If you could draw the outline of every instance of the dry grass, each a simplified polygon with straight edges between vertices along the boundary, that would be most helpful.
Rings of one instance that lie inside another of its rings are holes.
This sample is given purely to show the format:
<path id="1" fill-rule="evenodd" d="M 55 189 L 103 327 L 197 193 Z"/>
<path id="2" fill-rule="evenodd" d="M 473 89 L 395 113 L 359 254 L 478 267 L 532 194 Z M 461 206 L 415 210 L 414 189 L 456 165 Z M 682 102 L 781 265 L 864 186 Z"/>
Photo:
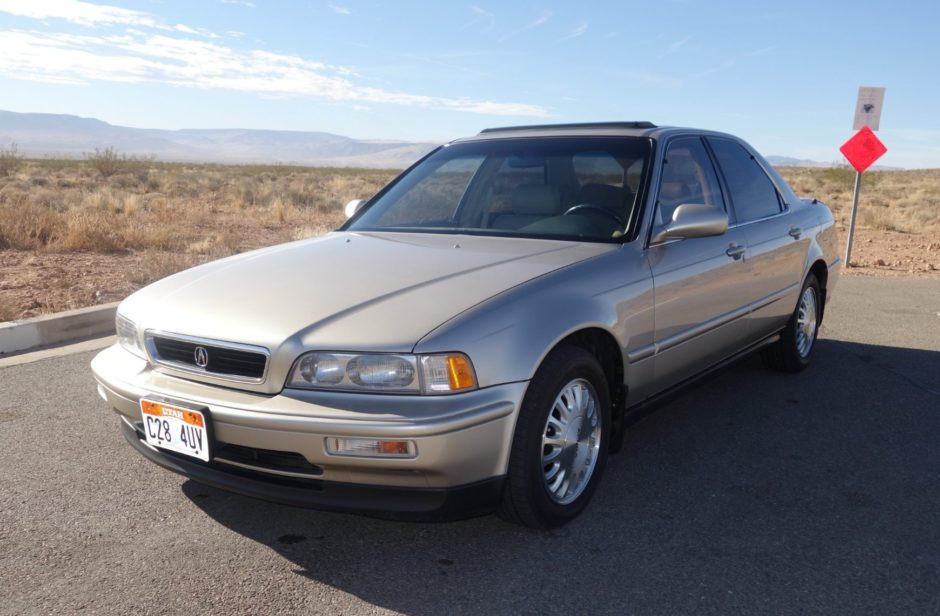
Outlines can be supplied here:
<path id="1" fill-rule="evenodd" d="M 98 153 L 83 161 L 22 161 L 14 173 L 0 178 L 0 248 L 35 251 L 112 253 L 151 250 L 216 257 L 276 242 L 294 239 L 302 229 L 328 230 L 343 222 L 342 206 L 350 199 L 370 196 L 395 174 L 388 171 L 278 167 L 163 164 L 141 159 L 127 159 L 112 153 Z"/>
<path id="2" fill-rule="evenodd" d="M 274 166 L 236 166 L 157 163 L 150 159 L 126 158 L 112 151 L 99 151 L 83 160 L 23 160 L 13 150 L 0 177 L 0 322 L 121 299 L 137 288 L 198 263 L 263 246 L 320 235 L 343 223 L 343 206 L 349 199 L 370 197 L 396 174 L 392 171 Z M 883 262 L 899 272 L 913 272 L 929 267 L 939 270 L 940 236 L 940 170 L 869 172 L 865 177 L 858 224 L 877 240 L 859 240 L 859 258 L 864 262 Z M 848 169 L 782 168 L 781 172 L 800 194 L 819 198 L 832 206 L 841 225 L 847 224 L 855 172 Z M 900 237 L 909 238 L 911 258 L 903 257 Z M 890 246 L 879 245 L 877 236 L 892 237 Z"/>
<path id="3" fill-rule="evenodd" d="M 112 153 L 94 155 L 83 161 L 20 161 L 8 176 L 0 176 L 0 248 L 34 251 L 114 253 L 152 250 L 215 258 L 255 247 L 317 234 L 338 226 L 343 221 L 342 206 L 350 199 L 370 196 L 395 174 L 387 171 L 264 166 L 189 165 L 158 163 L 145 159 L 128 159 Z M 916 232 L 940 228 L 940 170 L 876 171 L 865 174 L 858 224 L 874 229 Z M 840 223 L 847 224 L 855 172 L 846 168 L 781 168 L 781 172 L 799 194 L 818 197 L 832 207 Z"/>
<path id="4" fill-rule="evenodd" d="M 10 299 L 0 296 L 0 323 L 17 319 L 19 316 L 21 311 L 19 307 Z"/>
<path id="5" fill-rule="evenodd" d="M 902 171 L 870 171 L 863 175 L 857 223 L 860 227 L 884 231 L 896 231 L 910 233 L 940 230 L 940 169 Z M 799 195 L 816 197 L 831 206 L 839 223 L 847 227 L 849 220 L 856 172 L 850 168 L 808 168 L 784 167 L 779 170 Z"/>
<path id="6" fill-rule="evenodd" d="M 339 226 L 344 221 L 343 206 L 351 199 L 369 197 L 396 175 L 394 171 L 347 169 L 320 169 L 280 166 L 234 166 L 157 163 L 147 158 L 128 158 L 108 149 L 79 160 L 23 160 L 15 156 L 0 174 L 0 322 L 121 299 L 137 288 L 193 265 L 263 246 L 322 234 Z"/>
<path id="7" fill-rule="evenodd" d="M 13 143 L 8 146 L 0 145 L 0 176 L 7 176 L 15 172 L 21 160 L 21 157 L 18 152 L 18 147 L 16 143 Z"/>

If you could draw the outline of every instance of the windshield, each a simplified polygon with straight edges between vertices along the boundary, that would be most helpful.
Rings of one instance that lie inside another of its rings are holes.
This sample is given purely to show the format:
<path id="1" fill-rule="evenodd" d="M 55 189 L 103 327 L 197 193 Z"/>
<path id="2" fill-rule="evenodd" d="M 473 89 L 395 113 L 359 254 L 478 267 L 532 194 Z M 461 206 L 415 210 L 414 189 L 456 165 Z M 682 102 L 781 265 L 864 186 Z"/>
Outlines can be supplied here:
<path id="1" fill-rule="evenodd" d="M 452 144 L 441 148 L 399 179 L 370 203 L 368 207 L 345 226 L 347 230 L 461 233 L 601 241 L 619 240 L 635 226 L 640 193 L 644 185 L 651 147 L 650 139 L 635 137 L 581 137 L 577 138 L 542 138 L 500 139 Z"/>

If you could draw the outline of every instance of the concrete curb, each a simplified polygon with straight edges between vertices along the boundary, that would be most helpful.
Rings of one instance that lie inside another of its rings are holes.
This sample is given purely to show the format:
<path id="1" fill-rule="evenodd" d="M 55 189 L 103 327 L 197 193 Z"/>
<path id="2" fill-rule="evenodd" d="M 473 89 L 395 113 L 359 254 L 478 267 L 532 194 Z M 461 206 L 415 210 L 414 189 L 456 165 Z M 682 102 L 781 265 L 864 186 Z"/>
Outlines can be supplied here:
<path id="1" fill-rule="evenodd" d="M 98 336 L 114 334 L 114 322 L 118 302 L 108 304 L 57 313 L 19 321 L 0 323 L 0 355 L 6 354 Z"/>

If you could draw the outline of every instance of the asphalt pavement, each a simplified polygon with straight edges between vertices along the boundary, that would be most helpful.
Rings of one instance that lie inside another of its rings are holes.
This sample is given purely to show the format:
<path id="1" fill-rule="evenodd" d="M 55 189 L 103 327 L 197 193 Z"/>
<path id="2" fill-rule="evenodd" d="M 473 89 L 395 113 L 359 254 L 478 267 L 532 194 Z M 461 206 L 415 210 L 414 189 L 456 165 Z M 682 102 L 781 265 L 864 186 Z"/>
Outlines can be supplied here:
<path id="1" fill-rule="evenodd" d="M 400 523 L 277 506 L 207 488 L 156 467 L 125 445 L 117 419 L 97 396 L 88 365 L 93 353 L 83 352 L 0 367 L 0 614 L 123 613 L 523 614 L 935 614 L 940 613 L 940 280 L 842 278 L 829 307 L 812 367 L 799 376 L 766 372 L 756 358 L 747 359 L 662 407 L 629 431 L 623 451 L 612 459 L 591 507 L 573 524 L 547 533 L 510 526 L 493 517 L 443 524 Z"/>

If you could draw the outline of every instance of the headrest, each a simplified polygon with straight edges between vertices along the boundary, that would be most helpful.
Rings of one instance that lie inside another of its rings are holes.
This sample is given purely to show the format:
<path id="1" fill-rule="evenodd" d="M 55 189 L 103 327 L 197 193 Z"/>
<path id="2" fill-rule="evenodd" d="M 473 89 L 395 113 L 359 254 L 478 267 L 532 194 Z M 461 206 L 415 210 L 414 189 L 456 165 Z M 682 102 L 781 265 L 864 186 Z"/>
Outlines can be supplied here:
<path id="1" fill-rule="evenodd" d="M 512 193 L 512 210 L 514 214 L 531 215 L 540 215 L 545 216 L 558 214 L 560 209 L 560 196 L 558 190 L 552 186 L 539 184 L 523 184 L 514 189 Z"/>
<path id="2" fill-rule="evenodd" d="M 681 182 L 673 182 L 665 181 L 661 183 L 660 194 L 660 199 L 669 200 L 675 200 L 683 198 L 687 195 L 687 189 L 685 184 Z"/>

